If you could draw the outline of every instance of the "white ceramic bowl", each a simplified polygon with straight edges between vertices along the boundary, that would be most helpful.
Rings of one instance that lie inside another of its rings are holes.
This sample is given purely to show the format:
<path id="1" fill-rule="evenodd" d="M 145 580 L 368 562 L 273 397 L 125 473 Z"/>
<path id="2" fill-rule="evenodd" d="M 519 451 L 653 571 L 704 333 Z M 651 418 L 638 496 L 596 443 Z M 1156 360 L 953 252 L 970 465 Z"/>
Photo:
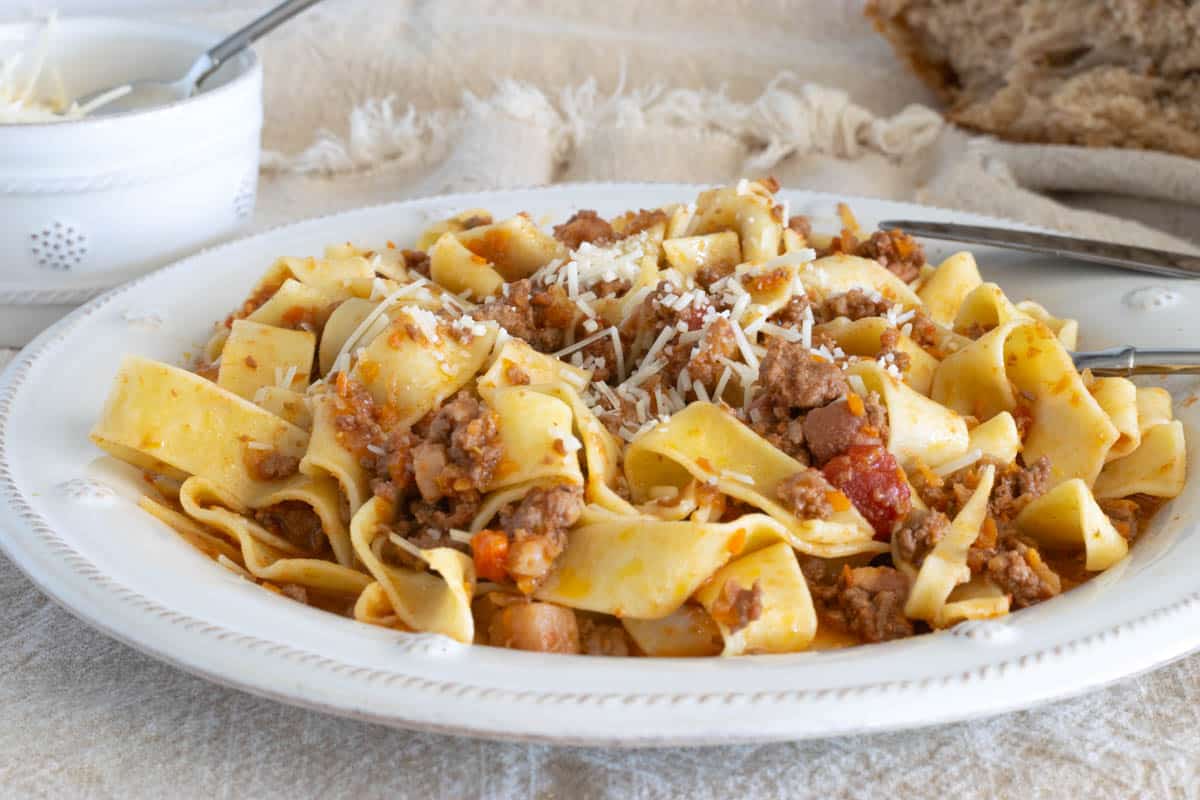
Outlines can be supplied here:
<path id="1" fill-rule="evenodd" d="M 20 297 L 45 305 L 45 293 L 111 286 L 229 235 L 250 218 L 255 200 L 262 119 L 261 66 L 249 50 L 229 62 L 206 83 L 205 91 L 188 100 L 141 111 L 44 124 L 0 124 L 0 301 L 20 305 Z M 60 72 L 66 96 L 72 97 L 139 78 L 173 79 L 183 74 L 196 57 L 220 38 L 217 34 L 186 27 L 127 19 L 78 18 L 59 21 L 51 42 L 50 60 Z M 37 23 L 0 25 L 0 54 L 15 52 L 29 39 Z"/>

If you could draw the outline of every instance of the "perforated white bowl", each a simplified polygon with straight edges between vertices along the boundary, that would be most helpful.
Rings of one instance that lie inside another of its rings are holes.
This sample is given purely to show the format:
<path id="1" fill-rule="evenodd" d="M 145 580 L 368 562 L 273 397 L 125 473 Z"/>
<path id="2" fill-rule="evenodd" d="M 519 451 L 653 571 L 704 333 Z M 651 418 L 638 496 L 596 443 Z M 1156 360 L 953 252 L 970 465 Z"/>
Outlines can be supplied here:
<path id="1" fill-rule="evenodd" d="M 235 57 L 207 82 L 205 92 L 185 101 L 142 111 L 44 124 L 0 124 L 0 303 L 43 305 L 93 287 L 108 287 L 170 261 L 234 231 L 249 218 L 254 206 L 262 119 L 260 66 L 252 52 Z M 68 98 L 140 78 L 173 79 L 184 73 L 194 58 L 220 38 L 218 34 L 180 26 L 121 19 L 78 18 L 59 21 L 51 43 L 50 59 L 59 71 Z M 0 25 L 0 55 L 16 51 L 33 34 L 35 23 Z"/>

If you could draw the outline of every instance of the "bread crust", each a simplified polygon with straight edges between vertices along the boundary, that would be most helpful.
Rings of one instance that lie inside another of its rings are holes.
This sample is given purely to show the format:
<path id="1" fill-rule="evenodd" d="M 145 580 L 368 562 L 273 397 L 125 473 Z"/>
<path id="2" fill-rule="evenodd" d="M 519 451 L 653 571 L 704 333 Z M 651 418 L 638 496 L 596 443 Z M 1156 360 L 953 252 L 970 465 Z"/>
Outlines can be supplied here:
<path id="1" fill-rule="evenodd" d="M 946 118 L 961 126 L 1014 141 L 1150 149 L 1200 158 L 1200 0 L 1003 0 L 986 4 L 970 0 L 870 0 L 865 12 L 902 60 L 947 103 Z M 986 8 L 986 18 L 971 13 Z"/>

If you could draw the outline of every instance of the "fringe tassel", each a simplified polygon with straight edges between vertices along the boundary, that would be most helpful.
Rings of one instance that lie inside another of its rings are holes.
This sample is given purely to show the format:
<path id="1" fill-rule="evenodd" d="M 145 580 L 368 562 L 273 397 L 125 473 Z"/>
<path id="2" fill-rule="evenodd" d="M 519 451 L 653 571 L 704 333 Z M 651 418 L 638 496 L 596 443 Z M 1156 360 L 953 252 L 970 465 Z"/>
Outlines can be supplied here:
<path id="1" fill-rule="evenodd" d="M 853 103 L 845 92 L 799 81 L 792 73 L 783 73 L 769 83 L 761 96 L 748 104 L 731 100 L 724 90 L 665 89 L 659 85 L 626 91 L 623 72 L 614 94 L 603 98 L 594 79 L 561 91 L 555 104 L 534 85 L 503 80 L 486 100 L 466 91 L 461 108 L 418 112 L 411 104 L 400 114 L 395 97 L 369 101 L 351 112 L 345 137 L 322 129 L 311 146 L 294 155 L 264 151 L 264 172 L 331 175 L 368 170 L 386 164 L 405 166 L 434 163 L 446 155 L 466 125 L 498 114 L 544 130 L 555 144 L 556 161 L 566 163 L 574 146 L 598 129 L 658 126 L 705 130 L 727 134 L 744 144 L 750 153 L 746 169 L 764 171 L 793 154 L 824 154 L 852 160 L 868 151 L 902 162 L 927 149 L 937 138 L 945 125 L 939 113 L 913 104 L 892 117 L 880 117 Z"/>

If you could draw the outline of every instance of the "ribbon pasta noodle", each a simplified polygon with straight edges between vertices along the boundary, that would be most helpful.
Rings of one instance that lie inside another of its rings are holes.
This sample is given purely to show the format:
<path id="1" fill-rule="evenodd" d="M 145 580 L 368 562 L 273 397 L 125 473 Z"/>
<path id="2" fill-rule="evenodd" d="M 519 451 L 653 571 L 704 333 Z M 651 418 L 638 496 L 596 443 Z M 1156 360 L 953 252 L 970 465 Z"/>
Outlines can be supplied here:
<path id="1" fill-rule="evenodd" d="M 1076 371 L 1070 358 L 1081 329 L 1031 299 L 1013 300 L 966 251 L 928 265 L 920 245 L 901 231 L 869 231 L 840 205 L 841 231 L 816 234 L 765 179 L 704 191 L 694 202 L 605 216 L 584 210 L 546 231 L 523 213 L 503 220 L 473 208 L 431 225 L 406 248 L 339 243 L 317 257 L 279 257 L 212 333 L 198 361 L 185 368 L 128 354 L 90 436 L 97 446 L 148 475 L 141 507 L 216 564 L 291 600 L 395 631 L 440 634 L 462 643 L 609 656 L 735 657 L 895 639 L 1016 612 L 1123 562 L 1157 509 L 1184 490 L 1187 437 L 1166 390 Z"/>

